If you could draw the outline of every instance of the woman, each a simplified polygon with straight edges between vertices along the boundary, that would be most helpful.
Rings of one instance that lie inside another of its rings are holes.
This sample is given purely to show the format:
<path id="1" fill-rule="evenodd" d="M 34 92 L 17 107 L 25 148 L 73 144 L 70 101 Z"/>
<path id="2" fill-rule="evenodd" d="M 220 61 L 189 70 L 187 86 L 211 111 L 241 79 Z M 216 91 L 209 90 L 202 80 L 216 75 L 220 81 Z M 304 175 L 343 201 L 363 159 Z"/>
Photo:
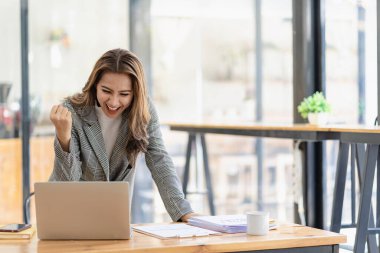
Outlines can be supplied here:
<path id="1" fill-rule="evenodd" d="M 55 164 L 49 181 L 129 181 L 132 190 L 138 155 L 144 152 L 147 165 L 158 188 L 166 208 L 173 221 L 185 221 L 192 216 L 193 212 L 183 193 L 171 159 L 166 151 L 162 140 L 158 118 L 155 108 L 148 98 L 142 64 L 136 56 L 127 50 L 115 49 L 107 52 L 97 61 L 82 92 L 67 98 L 62 105 L 56 105 L 52 107 L 50 118 L 56 128 L 55 149 Z"/>

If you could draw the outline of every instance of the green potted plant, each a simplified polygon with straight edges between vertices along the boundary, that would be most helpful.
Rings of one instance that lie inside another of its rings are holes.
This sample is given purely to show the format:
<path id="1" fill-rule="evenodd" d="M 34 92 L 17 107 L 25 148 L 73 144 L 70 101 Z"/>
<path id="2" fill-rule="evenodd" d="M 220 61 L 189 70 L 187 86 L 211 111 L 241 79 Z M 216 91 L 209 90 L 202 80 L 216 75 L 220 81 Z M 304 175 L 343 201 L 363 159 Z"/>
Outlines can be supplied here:
<path id="1" fill-rule="evenodd" d="M 325 98 L 322 92 L 317 91 L 312 95 L 306 98 L 299 104 L 297 108 L 302 118 L 306 119 L 307 118 L 308 119 L 310 124 L 315 124 L 317 125 L 326 124 L 328 120 L 328 114 L 331 110 L 331 106 L 330 105 Z"/>

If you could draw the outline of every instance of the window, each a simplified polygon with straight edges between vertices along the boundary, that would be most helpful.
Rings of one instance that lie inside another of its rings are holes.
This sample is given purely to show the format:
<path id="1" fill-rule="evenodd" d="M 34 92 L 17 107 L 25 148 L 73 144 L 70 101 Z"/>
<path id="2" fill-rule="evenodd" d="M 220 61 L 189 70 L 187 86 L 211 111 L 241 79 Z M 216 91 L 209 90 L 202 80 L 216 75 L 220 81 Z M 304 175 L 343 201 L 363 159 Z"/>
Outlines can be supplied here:
<path id="1" fill-rule="evenodd" d="M 242 0 L 236 1 L 226 0 L 188 1 L 152 0 L 152 50 L 153 88 L 154 100 L 159 112 L 161 121 L 177 121 L 192 122 L 200 120 L 209 121 L 252 121 L 256 119 L 256 103 L 261 95 L 263 120 L 267 122 L 292 122 L 292 42 L 291 1 L 262 0 L 261 18 L 262 34 L 262 62 L 256 62 L 255 27 L 255 1 Z M 241 213 L 248 210 L 257 209 L 257 152 L 254 138 L 211 134 L 206 136 L 209 154 L 217 213 Z M 264 165 L 263 190 L 264 208 L 271 211 L 272 216 L 285 215 L 287 219 L 293 219 L 293 213 L 283 211 L 292 208 L 292 189 L 281 176 L 291 177 L 292 161 L 292 142 L 281 140 L 265 140 L 263 147 Z M 185 162 L 184 158 L 187 136 L 182 133 L 164 131 L 165 141 L 180 175 Z M 204 191 L 203 172 L 201 166 L 194 166 L 198 162 L 192 160 L 191 181 L 188 187 L 189 191 Z M 207 199 L 201 194 L 192 194 L 188 196 L 196 211 L 208 213 Z M 256 72 L 255 67 L 257 63 L 263 66 L 262 95 L 257 94 Z M 285 198 L 275 190 L 286 186 Z"/>

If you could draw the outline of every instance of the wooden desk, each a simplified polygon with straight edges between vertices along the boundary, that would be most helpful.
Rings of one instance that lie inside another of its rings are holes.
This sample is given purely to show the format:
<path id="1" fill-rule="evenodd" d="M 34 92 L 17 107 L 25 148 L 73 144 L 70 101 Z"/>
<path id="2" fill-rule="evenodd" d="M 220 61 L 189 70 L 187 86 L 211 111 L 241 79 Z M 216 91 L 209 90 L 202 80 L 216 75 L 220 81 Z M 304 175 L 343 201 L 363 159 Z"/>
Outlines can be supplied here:
<path id="1" fill-rule="evenodd" d="M 362 185 L 361 189 L 359 211 L 357 222 L 355 224 L 355 206 L 353 209 L 353 222 L 349 226 L 357 226 L 357 231 L 355 241 L 354 251 L 358 253 L 364 252 L 366 237 L 371 252 L 377 250 L 375 233 L 380 233 L 380 229 L 368 229 L 368 227 L 375 227 L 373 216 L 371 209 L 371 202 L 372 190 L 374 179 L 375 165 L 380 163 L 380 126 L 346 125 L 335 125 L 315 126 L 308 124 L 276 124 L 254 123 L 167 123 L 171 130 L 185 131 L 189 133 L 189 137 L 188 141 L 183 185 L 185 194 L 187 185 L 192 142 L 195 142 L 196 136 L 200 136 L 201 144 L 203 150 L 206 184 L 209 196 L 209 202 L 211 213 L 215 213 L 208 160 L 206 145 L 204 134 L 208 133 L 236 135 L 276 138 L 285 138 L 297 140 L 312 141 L 339 140 L 339 149 L 334 190 L 333 205 L 331 221 L 331 231 L 340 232 L 341 227 L 344 193 L 350 146 L 351 148 L 351 164 L 357 163 L 359 178 L 359 185 Z M 380 193 L 377 196 L 377 213 L 376 217 L 380 217 Z M 323 197 L 321 193 L 316 200 L 317 203 L 323 204 Z M 323 211 L 321 214 L 316 209 L 313 215 L 323 217 Z M 378 190 L 380 186 L 380 171 L 378 171 Z M 314 182 L 318 185 L 323 185 L 323 182 Z M 380 227 L 380 221 L 377 221 L 377 227 Z M 354 179 L 355 172 L 352 176 Z"/>
<path id="2" fill-rule="evenodd" d="M 29 241 L 0 241 L 0 252 L 15 253 L 47 253 L 63 252 L 67 253 L 82 252 L 95 253 L 106 252 L 110 253 L 115 252 L 134 252 L 157 253 L 161 252 L 170 253 L 221 252 L 241 252 L 272 253 L 289 252 L 300 253 L 336 253 L 339 251 L 338 244 L 346 242 L 346 236 L 332 232 L 292 224 L 288 225 L 280 225 L 278 229 L 270 231 L 267 236 L 251 236 L 244 233 L 234 234 L 224 234 L 220 236 L 215 236 L 162 240 L 142 234 L 134 232 L 132 240 L 103 240 L 53 241 L 37 240 L 36 235 Z"/>
<path id="3" fill-rule="evenodd" d="M 308 124 L 276 124 L 254 123 L 243 123 L 233 124 L 235 123 L 166 123 L 170 128 L 171 130 L 184 131 L 191 133 L 211 133 L 220 134 L 237 135 L 261 137 L 295 139 L 316 141 L 320 140 L 339 139 L 339 135 L 333 131 L 327 126 L 316 126 Z"/>

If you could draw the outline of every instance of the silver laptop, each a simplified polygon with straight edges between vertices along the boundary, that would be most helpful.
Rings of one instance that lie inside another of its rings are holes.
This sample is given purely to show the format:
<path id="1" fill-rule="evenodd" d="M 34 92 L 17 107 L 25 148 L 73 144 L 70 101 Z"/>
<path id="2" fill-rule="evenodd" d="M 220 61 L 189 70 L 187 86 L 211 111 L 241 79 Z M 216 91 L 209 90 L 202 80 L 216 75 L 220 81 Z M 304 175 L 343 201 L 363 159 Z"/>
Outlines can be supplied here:
<path id="1" fill-rule="evenodd" d="M 131 234 L 130 217 L 130 205 L 129 186 L 127 182 L 45 182 L 41 183 L 35 183 L 35 199 L 37 227 L 37 234 L 40 239 L 130 239 Z"/>

